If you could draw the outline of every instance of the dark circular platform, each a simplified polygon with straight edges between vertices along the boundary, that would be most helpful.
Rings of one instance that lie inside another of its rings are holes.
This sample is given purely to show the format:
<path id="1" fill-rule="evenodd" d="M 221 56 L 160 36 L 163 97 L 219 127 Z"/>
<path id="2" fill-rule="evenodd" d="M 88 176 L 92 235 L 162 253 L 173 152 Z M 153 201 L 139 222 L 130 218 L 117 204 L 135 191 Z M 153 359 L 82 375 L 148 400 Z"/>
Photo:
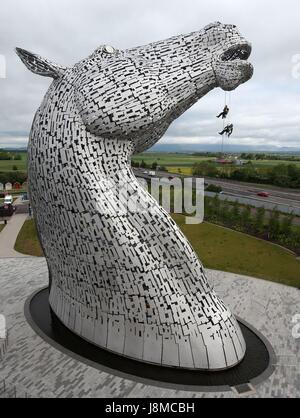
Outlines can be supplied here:
<path id="1" fill-rule="evenodd" d="M 100 370 L 115 375 L 147 384 L 180 390 L 199 391 L 227 391 L 234 387 L 239 387 L 249 384 L 256 385 L 267 379 L 274 372 L 275 354 L 270 344 L 263 336 L 244 321 L 238 320 L 247 345 L 247 352 L 243 361 L 237 366 L 226 371 L 212 372 L 206 372 L 186 370 L 158 366 L 140 362 L 121 356 L 97 347 L 76 335 L 63 325 L 57 317 L 51 312 L 48 300 L 49 296 L 48 287 L 30 296 L 26 302 L 25 309 L 25 317 L 37 334 L 57 349 L 82 362 Z"/>

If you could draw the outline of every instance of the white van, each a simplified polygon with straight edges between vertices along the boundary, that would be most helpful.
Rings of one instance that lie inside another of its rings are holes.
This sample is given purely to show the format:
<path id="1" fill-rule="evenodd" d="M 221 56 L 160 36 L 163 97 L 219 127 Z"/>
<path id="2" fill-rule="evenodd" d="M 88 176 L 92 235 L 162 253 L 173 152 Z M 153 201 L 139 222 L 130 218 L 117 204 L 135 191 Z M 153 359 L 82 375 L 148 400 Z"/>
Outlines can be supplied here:
<path id="1" fill-rule="evenodd" d="M 13 197 L 10 195 L 6 195 L 8 196 L 5 196 L 4 200 L 4 204 L 9 205 L 9 204 L 13 204 Z"/>

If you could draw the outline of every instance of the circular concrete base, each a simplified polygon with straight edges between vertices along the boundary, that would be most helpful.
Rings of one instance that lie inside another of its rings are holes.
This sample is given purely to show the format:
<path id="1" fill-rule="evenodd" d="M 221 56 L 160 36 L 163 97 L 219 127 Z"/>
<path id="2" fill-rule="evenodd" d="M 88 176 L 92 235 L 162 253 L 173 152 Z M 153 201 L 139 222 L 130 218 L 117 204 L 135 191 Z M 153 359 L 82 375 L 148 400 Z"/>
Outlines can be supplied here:
<path id="1" fill-rule="evenodd" d="M 63 325 L 57 317 L 52 313 L 48 302 L 49 294 L 47 287 L 31 295 L 26 302 L 25 309 L 25 317 L 35 332 L 55 348 L 84 363 L 97 369 L 132 380 L 161 387 L 183 390 L 207 392 L 226 391 L 235 388 L 250 388 L 249 384 L 258 385 L 268 378 L 274 372 L 275 354 L 270 344 L 263 336 L 244 321 L 238 320 L 247 345 L 247 352 L 244 360 L 234 368 L 225 371 L 213 372 L 195 371 L 157 366 L 137 361 L 109 352 L 90 343 L 76 335 Z"/>

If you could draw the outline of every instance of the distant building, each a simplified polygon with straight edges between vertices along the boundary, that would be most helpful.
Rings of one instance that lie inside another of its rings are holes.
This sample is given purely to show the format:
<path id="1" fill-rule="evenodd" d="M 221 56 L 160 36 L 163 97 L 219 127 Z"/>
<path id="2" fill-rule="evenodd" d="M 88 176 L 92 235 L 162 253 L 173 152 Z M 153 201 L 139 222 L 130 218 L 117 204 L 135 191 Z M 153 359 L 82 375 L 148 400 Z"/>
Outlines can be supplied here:
<path id="1" fill-rule="evenodd" d="M 12 189 L 12 184 L 10 183 L 6 183 L 5 188 L 6 191 L 11 191 Z"/>
<path id="2" fill-rule="evenodd" d="M 17 182 L 15 184 L 14 182 L 13 189 L 16 190 L 20 190 L 21 188 L 21 184 Z"/>
<path id="3" fill-rule="evenodd" d="M 234 161 L 233 160 L 223 159 L 219 159 L 215 162 L 217 162 L 217 164 L 224 165 L 230 165 L 234 164 Z"/>
<path id="4" fill-rule="evenodd" d="M 234 164 L 238 166 L 242 166 L 247 164 L 247 161 L 246 160 L 236 159 L 234 162 Z"/>

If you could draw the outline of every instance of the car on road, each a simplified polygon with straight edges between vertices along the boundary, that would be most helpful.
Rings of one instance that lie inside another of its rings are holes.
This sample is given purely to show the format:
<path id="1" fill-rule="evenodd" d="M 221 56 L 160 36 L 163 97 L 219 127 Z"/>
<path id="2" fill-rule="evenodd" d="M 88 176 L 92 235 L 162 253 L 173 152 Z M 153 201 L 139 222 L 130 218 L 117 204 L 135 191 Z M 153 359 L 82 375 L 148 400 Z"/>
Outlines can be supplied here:
<path id="1" fill-rule="evenodd" d="M 12 205 L 13 203 L 13 197 L 10 195 L 6 195 L 4 199 L 4 205 Z"/>
<path id="2" fill-rule="evenodd" d="M 211 184 L 207 186 L 205 190 L 208 192 L 210 192 L 218 194 L 223 194 L 223 191 L 221 187 L 219 186 L 213 185 L 215 184 Z"/>
<path id="3" fill-rule="evenodd" d="M 0 207 L 0 219 L 3 218 L 7 218 L 11 217 L 14 213 L 14 208 L 12 204 L 1 204 Z"/>
<path id="4" fill-rule="evenodd" d="M 270 194 L 267 192 L 259 192 L 258 194 L 257 192 L 257 196 L 262 197 L 266 197 L 264 198 L 270 197 Z"/>

